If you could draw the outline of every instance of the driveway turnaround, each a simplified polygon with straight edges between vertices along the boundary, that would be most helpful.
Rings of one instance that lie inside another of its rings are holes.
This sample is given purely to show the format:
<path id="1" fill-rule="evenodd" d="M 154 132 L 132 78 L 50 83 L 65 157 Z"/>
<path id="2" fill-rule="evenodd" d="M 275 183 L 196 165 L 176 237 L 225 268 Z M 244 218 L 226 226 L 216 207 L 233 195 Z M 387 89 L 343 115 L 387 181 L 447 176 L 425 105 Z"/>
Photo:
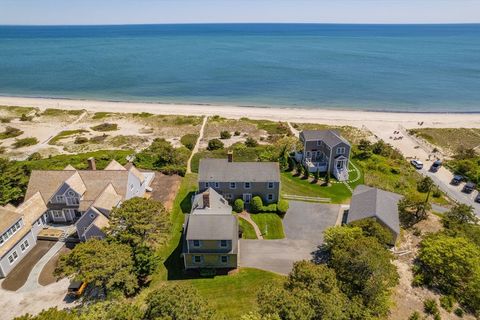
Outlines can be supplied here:
<path id="1" fill-rule="evenodd" d="M 300 260 L 312 260 L 312 253 L 316 251 L 323 241 L 323 231 L 329 227 L 335 225 L 340 208 L 340 205 L 321 204 L 296 201 L 290 201 L 290 208 L 285 216 L 283 222 L 286 238 L 279 240 L 248 240 L 244 239 L 240 240 L 240 267 L 252 267 L 270 271 L 282 274 L 288 274 L 292 269 L 294 262 Z"/>

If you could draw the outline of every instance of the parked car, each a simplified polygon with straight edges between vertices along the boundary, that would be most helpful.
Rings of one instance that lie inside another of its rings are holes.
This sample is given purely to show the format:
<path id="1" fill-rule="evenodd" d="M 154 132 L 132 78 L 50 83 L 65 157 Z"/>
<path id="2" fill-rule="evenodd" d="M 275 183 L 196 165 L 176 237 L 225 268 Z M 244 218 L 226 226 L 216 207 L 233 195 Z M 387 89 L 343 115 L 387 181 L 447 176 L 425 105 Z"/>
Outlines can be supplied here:
<path id="1" fill-rule="evenodd" d="M 72 298 L 75 299 L 81 297 L 85 290 L 87 286 L 87 282 L 79 281 L 72 281 L 69 286 L 68 289 L 67 295 Z"/>
<path id="2" fill-rule="evenodd" d="M 480 192 L 479 192 L 476 197 L 475 199 L 475 203 L 476 202 L 480 203 Z"/>
<path id="3" fill-rule="evenodd" d="M 463 188 L 462 191 L 463 192 L 470 194 L 471 193 L 475 190 L 476 186 L 475 183 L 471 182 L 467 182 Z"/>
<path id="4" fill-rule="evenodd" d="M 422 169 L 423 167 L 423 163 L 419 160 L 413 159 L 415 160 L 411 160 L 411 164 L 417 169 Z"/>
<path id="5" fill-rule="evenodd" d="M 451 184 L 457 186 L 463 181 L 463 177 L 459 175 L 454 175 L 453 179 L 451 180 Z"/>
<path id="6" fill-rule="evenodd" d="M 431 165 L 430 170 L 432 172 L 437 172 L 442 165 L 442 161 L 441 160 L 437 160 Z"/>

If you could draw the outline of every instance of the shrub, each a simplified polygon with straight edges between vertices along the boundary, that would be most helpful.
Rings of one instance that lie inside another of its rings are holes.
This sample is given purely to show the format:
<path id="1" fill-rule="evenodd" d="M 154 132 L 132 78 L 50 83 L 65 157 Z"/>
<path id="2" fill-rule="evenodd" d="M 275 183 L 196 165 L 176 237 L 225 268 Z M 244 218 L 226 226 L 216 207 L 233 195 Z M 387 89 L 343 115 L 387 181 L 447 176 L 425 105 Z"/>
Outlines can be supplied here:
<path id="1" fill-rule="evenodd" d="M 220 134 L 220 139 L 230 139 L 231 137 L 231 133 L 225 130 L 226 131 L 221 131 Z"/>
<path id="2" fill-rule="evenodd" d="M 180 140 L 183 145 L 190 150 L 193 150 L 194 146 L 195 147 L 198 137 L 198 135 L 196 134 L 187 134 L 183 136 L 182 135 L 181 140 Z"/>
<path id="3" fill-rule="evenodd" d="M 245 140 L 245 145 L 248 147 L 256 147 L 258 146 L 258 142 L 253 138 L 251 137 L 247 137 L 246 142 Z"/>
<path id="4" fill-rule="evenodd" d="M 462 318 L 464 314 L 464 313 L 463 309 L 459 308 L 457 308 L 454 310 L 454 314 L 459 317 Z"/>
<path id="5" fill-rule="evenodd" d="M 235 200 L 233 206 L 233 210 L 238 213 L 242 212 L 244 209 L 244 202 L 241 198 Z"/>
<path id="6" fill-rule="evenodd" d="M 23 131 L 19 129 L 13 127 L 7 126 L 4 131 L 5 132 L 0 133 L 0 139 L 4 139 L 16 137 L 24 133 L 23 132 Z"/>
<path id="7" fill-rule="evenodd" d="M 114 123 L 103 123 L 101 124 L 90 128 L 93 129 L 91 130 L 103 132 L 108 131 L 113 131 L 118 130 L 118 125 Z"/>
<path id="8" fill-rule="evenodd" d="M 287 200 L 282 199 L 278 202 L 277 209 L 280 214 L 284 214 L 288 211 L 289 207 L 289 204 Z"/>
<path id="9" fill-rule="evenodd" d="M 425 314 L 426 313 L 432 315 L 434 315 L 439 314 L 439 310 L 435 299 L 428 299 L 423 302 Z"/>
<path id="10" fill-rule="evenodd" d="M 270 204 L 266 206 L 262 206 L 261 211 L 261 212 L 265 212 L 272 213 L 277 212 L 277 206 L 274 202 L 273 204 Z"/>
<path id="11" fill-rule="evenodd" d="M 438 198 L 441 197 L 442 193 L 440 189 L 436 188 L 434 188 L 432 195 L 434 198 Z"/>
<path id="12" fill-rule="evenodd" d="M 240 136 L 241 132 L 237 130 L 237 131 L 234 132 L 235 137 L 236 136 Z"/>
<path id="13" fill-rule="evenodd" d="M 34 137 L 26 137 L 28 138 L 18 139 L 13 143 L 13 147 L 16 148 L 18 148 L 30 146 L 38 144 L 38 139 Z"/>
<path id="14" fill-rule="evenodd" d="M 88 142 L 88 138 L 82 136 L 78 136 L 74 141 L 75 144 L 83 144 Z"/>
<path id="15" fill-rule="evenodd" d="M 213 139 L 209 140 L 207 149 L 211 151 L 221 149 L 225 148 L 223 142 L 218 139 Z"/>
<path id="16" fill-rule="evenodd" d="M 411 320 L 420 320 L 421 318 L 421 316 L 419 312 L 418 311 L 414 311 L 410 316 L 408 319 Z"/>
<path id="17" fill-rule="evenodd" d="M 90 138 L 89 142 L 90 141 L 92 143 L 101 143 L 109 136 L 105 134 L 102 135 L 98 136 L 97 136 Z"/>
<path id="18" fill-rule="evenodd" d="M 263 202 L 261 197 L 257 196 L 256 196 L 252 198 L 251 202 L 251 206 L 250 208 L 253 213 L 257 213 L 262 211 L 263 206 Z"/>
<path id="19" fill-rule="evenodd" d="M 26 114 L 22 114 L 20 118 L 20 121 L 30 121 L 34 118 L 31 116 L 26 116 Z"/>
<path id="20" fill-rule="evenodd" d="M 453 296 L 448 295 L 446 296 L 441 296 L 439 300 L 442 308 L 449 312 L 452 312 L 454 304 L 455 304 L 455 300 Z"/>
<path id="21" fill-rule="evenodd" d="M 10 118 L 6 118 L 2 117 L 1 119 L 0 117 L 0 122 L 3 123 L 10 123 L 11 121 L 11 119 Z"/>
<path id="22" fill-rule="evenodd" d="M 35 152 L 31 154 L 27 159 L 28 161 L 32 161 L 41 160 L 42 158 L 41 154 L 37 152 Z"/>

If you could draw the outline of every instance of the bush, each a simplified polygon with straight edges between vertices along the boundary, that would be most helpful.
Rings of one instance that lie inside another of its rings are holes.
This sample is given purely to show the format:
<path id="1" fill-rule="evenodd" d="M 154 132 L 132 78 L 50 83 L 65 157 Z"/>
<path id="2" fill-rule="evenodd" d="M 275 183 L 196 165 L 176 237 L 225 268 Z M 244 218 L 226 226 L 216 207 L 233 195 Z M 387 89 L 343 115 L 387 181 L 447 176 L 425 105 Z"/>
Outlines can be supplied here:
<path id="1" fill-rule="evenodd" d="M 78 136 L 74 141 L 75 144 L 83 144 L 88 142 L 89 141 L 88 138 L 82 136 Z"/>
<path id="2" fill-rule="evenodd" d="M 13 143 L 13 147 L 16 148 L 18 148 L 30 146 L 38 144 L 38 139 L 34 137 L 26 137 L 28 138 L 18 139 Z"/>
<path id="3" fill-rule="evenodd" d="M 282 199 L 278 202 L 277 209 L 280 214 L 284 214 L 288 211 L 289 207 L 289 204 L 287 200 Z"/>
<path id="4" fill-rule="evenodd" d="M 261 212 L 263 207 L 263 202 L 261 197 L 257 196 L 256 196 L 252 198 L 251 203 L 251 208 L 250 206 L 251 212 L 256 213 Z"/>
<path id="5" fill-rule="evenodd" d="M 32 161 L 41 160 L 42 158 L 41 154 L 37 152 L 35 152 L 31 154 L 27 159 L 28 161 Z"/>
<path id="6" fill-rule="evenodd" d="M 258 146 L 258 142 L 253 138 L 252 137 L 248 137 L 245 142 L 245 145 L 248 147 L 256 147 Z"/>
<path id="7" fill-rule="evenodd" d="M 225 148 L 223 142 L 218 139 L 213 139 L 209 140 L 207 149 L 211 151 L 221 149 Z"/>
<path id="8" fill-rule="evenodd" d="M 419 312 L 418 311 L 414 311 L 410 316 L 408 319 L 411 320 L 420 320 L 421 318 L 421 316 Z"/>
<path id="9" fill-rule="evenodd" d="M 241 198 L 235 200 L 233 206 L 233 210 L 238 213 L 242 212 L 244 209 L 244 202 Z"/>
<path id="10" fill-rule="evenodd" d="M 277 206 L 274 202 L 273 204 L 270 204 L 266 206 L 262 206 L 261 211 L 261 212 L 276 213 L 277 211 Z"/>
<path id="11" fill-rule="evenodd" d="M 235 137 L 236 136 L 238 136 L 242 133 L 241 132 L 237 130 L 237 131 L 234 132 Z"/>
<path id="12" fill-rule="evenodd" d="M 26 116 L 26 114 L 22 114 L 20 118 L 20 121 L 30 121 L 34 118 L 31 116 Z"/>
<path id="13" fill-rule="evenodd" d="M 11 121 L 11 119 L 10 118 L 6 118 L 2 117 L 1 119 L 0 117 L 0 123 L 10 123 Z"/>
<path id="14" fill-rule="evenodd" d="M 16 137 L 21 135 L 22 133 L 23 135 L 23 131 L 19 129 L 13 127 L 7 126 L 4 131 L 5 132 L 0 133 L 0 139 L 4 139 Z"/>
<path id="15" fill-rule="evenodd" d="M 220 134 L 220 139 L 230 139 L 231 137 L 231 133 L 227 131 L 221 131 Z"/>
<path id="16" fill-rule="evenodd" d="M 464 314 L 464 313 L 463 309 L 459 308 L 457 308 L 454 310 L 454 314 L 459 317 L 462 318 Z"/>
<path id="17" fill-rule="evenodd" d="M 455 300 L 453 296 L 448 295 L 446 296 L 441 296 L 439 300 L 442 308 L 449 312 L 452 312 L 454 304 L 455 304 Z"/>
<path id="18" fill-rule="evenodd" d="M 91 130 L 103 132 L 108 131 L 113 131 L 118 130 L 118 125 L 113 123 L 103 123 L 101 124 L 90 128 L 93 129 Z"/>
<path id="19" fill-rule="evenodd" d="M 439 314 L 439 310 L 435 299 L 428 299 L 424 301 L 424 309 L 425 313 L 432 315 L 434 315 Z"/>
<path id="20" fill-rule="evenodd" d="M 440 189 L 436 188 L 434 188 L 432 195 L 434 198 L 438 198 L 441 197 L 442 193 Z"/>
<path id="21" fill-rule="evenodd" d="M 183 136 L 182 135 L 181 140 L 180 140 L 183 145 L 190 150 L 193 150 L 194 146 L 195 147 L 198 137 L 198 135 L 196 134 L 187 134 Z"/>

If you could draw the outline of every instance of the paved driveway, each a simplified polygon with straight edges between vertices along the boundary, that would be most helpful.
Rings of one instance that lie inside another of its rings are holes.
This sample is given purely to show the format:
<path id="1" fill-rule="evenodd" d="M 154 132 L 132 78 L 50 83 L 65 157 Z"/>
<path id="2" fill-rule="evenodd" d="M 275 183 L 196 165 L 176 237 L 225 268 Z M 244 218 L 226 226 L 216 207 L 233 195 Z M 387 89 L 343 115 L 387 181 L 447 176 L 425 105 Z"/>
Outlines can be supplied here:
<path id="1" fill-rule="evenodd" d="M 329 227 L 335 225 L 340 208 L 339 205 L 320 204 L 295 201 L 290 201 L 290 207 L 283 221 L 286 238 L 279 240 L 240 240 L 240 266 L 245 267 L 253 267 L 283 274 L 288 274 L 291 270 L 294 262 L 300 260 L 310 260 L 313 253 L 323 241 L 323 231 Z"/>

